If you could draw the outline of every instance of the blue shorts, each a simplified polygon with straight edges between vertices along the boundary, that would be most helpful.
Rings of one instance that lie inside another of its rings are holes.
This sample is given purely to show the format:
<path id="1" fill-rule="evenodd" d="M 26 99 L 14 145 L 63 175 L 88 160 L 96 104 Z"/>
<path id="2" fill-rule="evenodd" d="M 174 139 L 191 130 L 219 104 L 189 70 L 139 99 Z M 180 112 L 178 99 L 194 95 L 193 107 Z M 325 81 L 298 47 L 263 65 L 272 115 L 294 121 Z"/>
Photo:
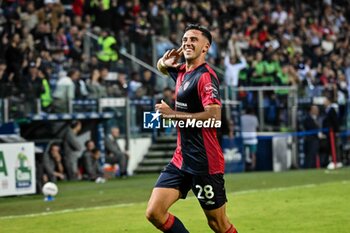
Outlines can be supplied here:
<path id="1" fill-rule="evenodd" d="M 227 202 L 226 194 L 225 191 L 223 174 L 203 175 L 194 175 L 183 171 L 179 169 L 170 162 L 161 173 L 156 183 L 155 187 L 167 188 L 171 188 L 178 189 L 181 194 L 181 198 L 185 199 L 189 190 L 192 189 L 193 193 L 194 193 L 203 209 L 207 210 L 211 210 L 219 208 Z"/>

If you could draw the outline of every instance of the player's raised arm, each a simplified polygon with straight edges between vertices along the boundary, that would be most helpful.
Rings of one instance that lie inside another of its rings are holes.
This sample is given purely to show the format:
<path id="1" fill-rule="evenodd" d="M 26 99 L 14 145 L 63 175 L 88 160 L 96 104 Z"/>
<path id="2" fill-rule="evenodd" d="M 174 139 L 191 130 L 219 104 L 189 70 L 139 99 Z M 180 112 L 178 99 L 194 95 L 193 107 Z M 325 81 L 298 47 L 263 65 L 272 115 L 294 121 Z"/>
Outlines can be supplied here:
<path id="1" fill-rule="evenodd" d="M 167 69 L 170 68 L 177 68 L 182 64 L 178 63 L 179 58 L 182 56 L 183 53 L 182 48 L 181 46 L 180 48 L 176 50 L 177 49 L 168 50 L 163 56 L 163 57 L 158 60 L 157 65 L 157 69 L 161 72 L 166 75 L 168 75 Z"/>

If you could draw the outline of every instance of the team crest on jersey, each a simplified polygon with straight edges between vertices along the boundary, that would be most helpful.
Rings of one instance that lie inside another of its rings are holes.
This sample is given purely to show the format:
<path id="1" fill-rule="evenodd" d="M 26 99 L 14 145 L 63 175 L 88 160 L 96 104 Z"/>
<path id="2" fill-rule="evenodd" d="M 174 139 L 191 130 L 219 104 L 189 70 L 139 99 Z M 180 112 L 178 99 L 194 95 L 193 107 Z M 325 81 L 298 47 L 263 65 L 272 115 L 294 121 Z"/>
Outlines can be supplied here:
<path id="1" fill-rule="evenodd" d="M 190 83 L 189 81 L 186 81 L 183 87 L 183 90 L 186 90 L 188 87 Z"/>

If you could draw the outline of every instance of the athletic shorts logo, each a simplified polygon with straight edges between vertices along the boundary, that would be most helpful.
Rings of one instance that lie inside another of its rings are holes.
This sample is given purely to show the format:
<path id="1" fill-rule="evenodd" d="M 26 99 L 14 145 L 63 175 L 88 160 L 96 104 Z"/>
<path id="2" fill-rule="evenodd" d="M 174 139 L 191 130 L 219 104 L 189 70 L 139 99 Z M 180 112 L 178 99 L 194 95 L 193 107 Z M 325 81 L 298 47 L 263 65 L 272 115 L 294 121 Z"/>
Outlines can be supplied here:
<path id="1" fill-rule="evenodd" d="M 215 202 L 214 202 L 210 200 L 209 200 L 204 204 L 209 205 L 215 205 Z"/>
<path id="2" fill-rule="evenodd" d="M 161 113 L 158 112 L 160 111 L 155 111 L 157 112 L 144 112 L 143 121 L 143 126 L 145 129 L 149 129 L 160 128 L 161 125 L 160 120 Z"/>

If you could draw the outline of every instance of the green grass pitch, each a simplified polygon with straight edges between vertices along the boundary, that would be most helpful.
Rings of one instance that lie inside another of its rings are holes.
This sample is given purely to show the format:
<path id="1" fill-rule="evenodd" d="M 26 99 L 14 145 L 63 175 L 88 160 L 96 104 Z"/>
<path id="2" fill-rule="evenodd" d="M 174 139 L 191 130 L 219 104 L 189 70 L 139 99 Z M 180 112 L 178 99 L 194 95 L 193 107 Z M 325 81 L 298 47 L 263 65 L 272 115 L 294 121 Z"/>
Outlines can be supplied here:
<path id="1" fill-rule="evenodd" d="M 278 173 L 264 172 L 259 173 L 229 174 L 225 176 L 228 200 L 227 211 L 231 220 L 237 227 L 240 233 L 295 233 L 345 233 L 350 232 L 350 168 L 345 168 L 333 171 L 321 170 L 303 170 Z M 86 182 L 66 182 L 58 184 L 59 192 L 54 202 L 44 202 L 42 196 L 36 195 L 0 198 L 0 233 L 49 233 L 53 232 L 74 233 L 78 232 L 89 233 L 116 233 L 131 232 L 144 233 L 159 232 L 145 220 L 144 213 L 151 190 L 158 175 L 146 175 L 144 176 L 135 176 L 125 180 L 110 180 L 104 184 L 98 184 Z M 185 200 L 181 200 L 172 207 L 171 211 L 182 220 L 191 233 L 200 233 L 211 232 L 206 223 L 205 217 L 196 199 L 191 195 Z"/>

